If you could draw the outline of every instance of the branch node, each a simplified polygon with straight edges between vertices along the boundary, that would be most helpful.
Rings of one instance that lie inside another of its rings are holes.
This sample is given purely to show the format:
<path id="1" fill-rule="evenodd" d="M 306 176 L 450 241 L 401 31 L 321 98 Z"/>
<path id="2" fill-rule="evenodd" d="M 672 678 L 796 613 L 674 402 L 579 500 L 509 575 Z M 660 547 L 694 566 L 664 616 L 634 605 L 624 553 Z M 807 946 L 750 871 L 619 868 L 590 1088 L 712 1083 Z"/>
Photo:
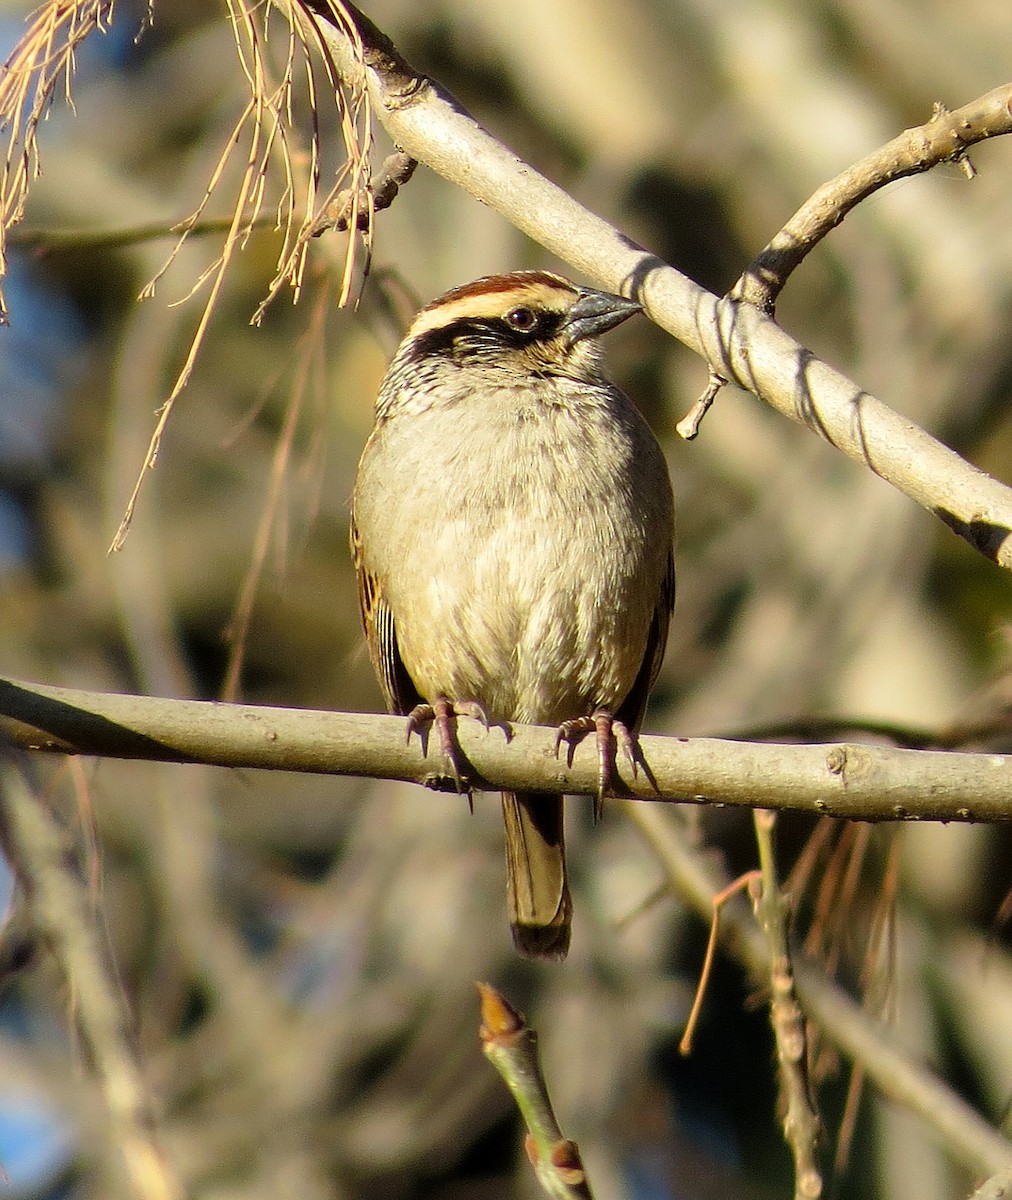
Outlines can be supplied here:
<path id="1" fill-rule="evenodd" d="M 342 189 L 326 207 L 315 223 L 312 233 L 314 237 L 330 229 L 344 233 L 353 223 L 358 231 L 366 232 L 371 229 L 373 213 L 389 208 L 397 196 L 401 187 L 410 180 L 417 166 L 417 160 L 399 150 L 385 160 L 376 179 L 365 187 Z"/>

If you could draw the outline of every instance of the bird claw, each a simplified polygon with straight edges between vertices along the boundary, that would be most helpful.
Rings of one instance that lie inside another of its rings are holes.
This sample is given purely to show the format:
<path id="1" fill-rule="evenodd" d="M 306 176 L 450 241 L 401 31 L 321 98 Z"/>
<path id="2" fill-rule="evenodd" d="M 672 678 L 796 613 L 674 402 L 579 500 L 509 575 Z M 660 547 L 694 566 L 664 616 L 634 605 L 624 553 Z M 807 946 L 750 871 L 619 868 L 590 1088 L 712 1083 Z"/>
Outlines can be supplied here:
<path id="1" fill-rule="evenodd" d="M 594 821 L 599 821 L 602 814 L 604 797 L 611 791 L 614 776 L 616 747 L 620 747 L 632 770 L 633 778 L 637 778 L 639 754 L 635 736 L 622 721 L 615 719 L 609 708 L 599 707 L 591 714 L 563 721 L 556 732 L 555 753 L 557 758 L 562 743 L 567 742 L 567 766 L 571 766 L 576 743 L 590 732 L 595 732 L 598 755 L 598 789 L 594 799 Z"/>
<path id="2" fill-rule="evenodd" d="M 431 703 L 419 703 L 407 714 L 406 729 L 406 740 L 409 744 L 413 732 L 422 737 L 421 727 L 428 723 L 432 724 L 438 736 L 441 754 L 449 765 L 458 793 L 466 792 L 472 805 L 470 784 L 461 768 L 462 756 L 456 740 L 453 723 L 459 716 L 468 716 L 480 722 L 487 731 L 490 725 L 487 715 L 481 705 L 474 701 L 452 701 L 440 695 Z"/>

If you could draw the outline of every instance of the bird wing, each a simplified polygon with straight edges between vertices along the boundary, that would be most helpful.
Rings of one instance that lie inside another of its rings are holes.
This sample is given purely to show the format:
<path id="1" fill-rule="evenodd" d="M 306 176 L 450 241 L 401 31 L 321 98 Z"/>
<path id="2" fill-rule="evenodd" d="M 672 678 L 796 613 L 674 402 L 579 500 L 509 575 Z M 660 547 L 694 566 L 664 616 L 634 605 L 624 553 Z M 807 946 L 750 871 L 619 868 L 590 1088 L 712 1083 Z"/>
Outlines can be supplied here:
<path id="1" fill-rule="evenodd" d="M 675 601 L 675 579 L 673 553 L 669 551 L 664 578 L 651 623 L 642 664 L 632 687 L 614 715 L 631 730 L 638 731 L 643 718 L 650 690 L 658 674 L 664 657 L 670 621 Z"/>
<path id="2" fill-rule="evenodd" d="M 353 513 L 351 524 L 351 545 L 357 576 L 361 617 L 371 660 L 389 712 L 407 715 L 422 699 L 409 675 L 400 655 L 393 612 L 383 596 L 380 580 L 365 566 L 361 541 Z"/>

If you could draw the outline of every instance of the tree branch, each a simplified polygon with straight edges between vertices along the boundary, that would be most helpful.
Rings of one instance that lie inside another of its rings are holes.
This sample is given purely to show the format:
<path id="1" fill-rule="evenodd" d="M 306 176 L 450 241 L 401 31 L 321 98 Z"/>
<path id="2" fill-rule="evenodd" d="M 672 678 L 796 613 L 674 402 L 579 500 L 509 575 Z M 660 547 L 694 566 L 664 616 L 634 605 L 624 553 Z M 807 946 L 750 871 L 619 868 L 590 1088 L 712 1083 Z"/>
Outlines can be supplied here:
<path id="1" fill-rule="evenodd" d="M 775 814 L 768 810 L 756 810 L 753 815 L 760 861 L 761 888 L 753 911 L 766 940 L 766 962 L 768 971 L 770 1020 L 776 1047 L 780 1085 L 783 1131 L 794 1160 L 794 1200 L 814 1200 L 822 1195 L 824 1183 L 818 1155 L 821 1124 L 811 1089 L 808 1070 L 809 1054 L 806 1018 L 798 999 L 794 966 L 788 934 L 789 904 L 779 882 L 774 843 Z"/>
<path id="2" fill-rule="evenodd" d="M 1003 85 L 952 112 L 938 103 L 928 123 L 905 131 L 817 189 L 752 262 L 728 294 L 772 315 L 776 300 L 792 272 L 816 246 L 859 203 L 892 181 L 928 171 L 943 162 L 961 162 L 969 168 L 966 152 L 971 145 L 1012 131 L 1012 85 Z"/>
<path id="3" fill-rule="evenodd" d="M 0 679 L 0 732 L 21 747 L 69 754 L 398 779 L 454 791 L 452 778 L 434 750 L 427 758 L 418 739 L 406 742 L 404 720 L 398 717 L 252 706 L 89 692 Z M 616 764 L 614 794 L 636 799 L 784 809 L 861 820 L 1012 821 L 1012 758 L 1000 755 L 901 749 L 856 744 L 790 745 L 648 736 L 639 739 L 647 768 L 633 778 L 623 761 Z M 555 730 L 515 724 L 509 732 L 465 719 L 456 724 L 464 771 L 475 789 L 595 795 L 599 767 L 592 738 L 576 748 L 571 765 L 554 755 Z"/>
<path id="4" fill-rule="evenodd" d="M 1007 1168 L 1000 1171 L 982 1184 L 971 1196 L 969 1200 L 1006 1200 L 1012 1193 L 1012 1168 Z"/>
<path id="5" fill-rule="evenodd" d="M 527 1128 L 526 1149 L 542 1190 L 558 1200 L 592 1200 L 591 1188 L 576 1143 L 564 1137 L 553 1109 L 539 1056 L 537 1034 L 495 988 L 485 983 L 478 983 L 482 1018 L 480 1032 L 483 1053 L 500 1075 L 512 1095 Z"/>
<path id="6" fill-rule="evenodd" d="M 301 24 L 307 39 L 319 39 L 347 83 L 367 86 L 376 115 L 399 148 L 505 216 L 513 225 L 602 286 L 631 293 L 643 303 L 651 319 L 704 358 L 719 375 L 758 395 L 781 413 L 807 426 L 853 459 L 869 468 L 934 514 L 988 558 L 1012 568 L 1012 490 L 976 468 L 812 354 L 755 307 L 709 293 L 583 207 L 491 136 L 438 84 L 411 68 L 382 33 L 347 0 L 340 4 L 361 38 L 360 48 L 337 22 L 327 0 L 274 0 Z"/>
<path id="7" fill-rule="evenodd" d="M 861 1064 L 868 1077 L 885 1096 L 922 1117 L 953 1155 L 973 1172 L 990 1173 L 1006 1170 L 1012 1157 L 1012 1144 L 927 1067 L 915 1061 L 883 1027 L 813 965 L 803 962 L 795 963 L 795 982 L 805 1013 L 844 1055 Z M 625 805 L 625 809 L 658 857 L 673 892 L 689 904 L 704 921 L 710 921 L 712 897 L 728 885 L 727 875 L 714 867 L 712 857 L 689 849 L 673 830 L 669 815 L 655 805 Z M 739 895 L 721 909 L 720 941 L 759 980 L 769 979 L 770 961 L 766 938 L 755 921 L 749 906 Z"/>

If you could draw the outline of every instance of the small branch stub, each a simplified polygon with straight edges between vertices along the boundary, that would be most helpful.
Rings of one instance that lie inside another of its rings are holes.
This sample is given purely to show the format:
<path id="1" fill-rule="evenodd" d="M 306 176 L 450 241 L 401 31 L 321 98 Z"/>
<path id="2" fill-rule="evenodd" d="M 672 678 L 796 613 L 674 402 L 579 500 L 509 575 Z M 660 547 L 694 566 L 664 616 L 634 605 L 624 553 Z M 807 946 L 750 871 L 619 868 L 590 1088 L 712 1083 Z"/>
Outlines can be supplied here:
<path id="1" fill-rule="evenodd" d="M 724 377 L 711 368 L 709 374 L 706 388 L 703 393 L 695 402 L 688 412 L 675 426 L 677 434 L 684 440 L 692 440 L 697 436 L 700 424 L 719 392 L 728 382 Z"/>
<path id="2" fill-rule="evenodd" d="M 385 159 L 377 177 L 372 182 L 367 196 L 361 190 L 343 189 L 326 208 L 313 229 L 314 237 L 330 229 L 346 231 L 353 223 L 359 232 L 366 232 L 371 228 L 372 215 L 391 206 L 403 185 L 409 182 L 417 166 L 417 161 L 406 154 L 398 152 Z"/>

